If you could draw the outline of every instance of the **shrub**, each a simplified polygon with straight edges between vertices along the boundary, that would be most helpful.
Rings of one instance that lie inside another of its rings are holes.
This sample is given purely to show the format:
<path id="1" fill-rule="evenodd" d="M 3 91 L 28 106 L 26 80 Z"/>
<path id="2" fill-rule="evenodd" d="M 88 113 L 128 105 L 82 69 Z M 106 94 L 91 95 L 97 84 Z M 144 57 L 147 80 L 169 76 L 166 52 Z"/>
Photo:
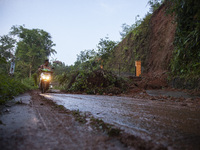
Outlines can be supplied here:
<path id="1" fill-rule="evenodd" d="M 88 72 L 84 71 L 80 72 L 76 75 L 75 79 L 71 85 L 70 87 L 69 85 L 67 90 L 71 92 L 85 92 L 88 94 L 93 94 L 100 93 L 98 94 L 108 93 L 119 94 L 124 91 L 126 90 L 127 86 L 126 81 L 123 79 L 118 77 L 110 72 L 100 69 L 99 69 L 92 72 Z"/>
<path id="2" fill-rule="evenodd" d="M 0 78 L 0 104 L 2 104 L 6 102 L 6 100 L 8 100 L 12 98 L 12 97 L 24 92 L 31 89 L 31 86 L 28 85 L 28 79 L 24 79 L 24 83 L 23 83 L 20 81 L 12 77 L 6 76 L 8 75 L 2 75 L 1 73 Z"/>

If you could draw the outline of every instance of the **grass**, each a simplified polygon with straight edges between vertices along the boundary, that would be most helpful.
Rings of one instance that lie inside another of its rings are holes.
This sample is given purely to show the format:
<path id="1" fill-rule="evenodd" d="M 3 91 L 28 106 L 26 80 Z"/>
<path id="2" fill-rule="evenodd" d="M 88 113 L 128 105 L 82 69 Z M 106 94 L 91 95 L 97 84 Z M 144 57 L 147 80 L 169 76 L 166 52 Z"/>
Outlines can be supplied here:
<path id="1" fill-rule="evenodd" d="M 119 128 L 114 127 L 114 126 L 104 122 L 102 119 L 97 119 L 93 117 L 91 119 L 91 124 L 97 128 L 97 129 L 105 131 L 108 135 L 112 137 L 115 136 L 119 136 L 121 131 Z"/>
<path id="2" fill-rule="evenodd" d="M 86 119 L 86 115 L 82 115 L 80 111 L 78 110 L 73 110 L 75 111 L 71 111 L 73 116 L 75 117 L 75 120 L 81 123 L 86 123 L 87 121 Z"/>
<path id="3" fill-rule="evenodd" d="M 23 79 L 23 81 L 21 81 L 12 77 L 10 77 L 7 75 L 1 74 L 0 77 L 0 103 L 1 105 L 7 103 L 5 102 L 11 99 L 13 99 L 13 97 L 25 92 L 32 89 L 35 89 L 33 82 L 31 79 Z"/>

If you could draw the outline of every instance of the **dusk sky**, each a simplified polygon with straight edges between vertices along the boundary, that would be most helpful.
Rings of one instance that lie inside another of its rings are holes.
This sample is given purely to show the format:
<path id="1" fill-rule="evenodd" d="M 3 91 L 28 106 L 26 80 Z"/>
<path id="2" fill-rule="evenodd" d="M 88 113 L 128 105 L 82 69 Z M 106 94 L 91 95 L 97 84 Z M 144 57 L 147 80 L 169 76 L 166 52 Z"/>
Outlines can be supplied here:
<path id="1" fill-rule="evenodd" d="M 67 65 L 71 65 L 75 62 L 77 57 L 76 55 L 80 53 L 80 51 L 87 49 L 95 49 L 100 39 L 108 36 L 112 40 L 116 41 L 120 41 L 121 37 L 119 33 L 122 30 L 121 26 L 124 22 L 129 25 L 134 24 L 136 15 L 140 15 L 142 19 L 149 10 L 149 6 L 147 4 L 149 0 L 0 0 L 0 36 L 4 35 L 9 33 L 10 29 L 13 25 L 25 25 L 25 27 L 30 29 L 35 28 L 42 29 L 50 33 L 53 41 L 57 45 L 53 48 L 57 51 L 57 54 L 52 57 L 63 62 Z M 50 56 L 50 60 L 52 59 Z"/>

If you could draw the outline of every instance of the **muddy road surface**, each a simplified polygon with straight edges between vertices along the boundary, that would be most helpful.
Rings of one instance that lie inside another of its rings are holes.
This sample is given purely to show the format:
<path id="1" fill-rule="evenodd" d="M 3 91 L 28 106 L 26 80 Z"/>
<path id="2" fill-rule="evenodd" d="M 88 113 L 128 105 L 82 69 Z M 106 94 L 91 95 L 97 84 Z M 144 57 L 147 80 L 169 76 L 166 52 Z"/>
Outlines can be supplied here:
<path id="1" fill-rule="evenodd" d="M 79 122 L 75 120 L 71 112 L 58 107 L 50 101 L 45 99 L 38 94 L 37 91 L 32 91 L 34 92 L 24 94 L 16 98 L 5 105 L 0 105 L 0 149 L 3 150 L 74 150 L 81 149 L 85 150 L 100 149 L 109 149 L 114 150 L 133 149 L 130 147 L 126 146 L 120 142 L 116 137 L 110 137 L 105 133 L 103 131 L 97 130 L 88 124 L 84 124 Z"/>
<path id="2" fill-rule="evenodd" d="M 125 132 L 140 138 L 145 141 L 151 141 L 155 143 L 163 145 L 166 149 L 200 149 L 200 103 L 194 103 L 191 101 L 187 103 L 185 102 L 180 102 L 164 100 L 157 100 L 141 99 L 131 98 L 112 96 L 100 96 L 64 94 L 46 93 L 48 94 L 41 94 L 46 98 L 52 100 L 58 104 L 63 106 L 70 110 L 78 110 L 82 112 L 88 112 L 92 114 L 95 118 L 101 119 L 105 122 L 111 124 Z"/>

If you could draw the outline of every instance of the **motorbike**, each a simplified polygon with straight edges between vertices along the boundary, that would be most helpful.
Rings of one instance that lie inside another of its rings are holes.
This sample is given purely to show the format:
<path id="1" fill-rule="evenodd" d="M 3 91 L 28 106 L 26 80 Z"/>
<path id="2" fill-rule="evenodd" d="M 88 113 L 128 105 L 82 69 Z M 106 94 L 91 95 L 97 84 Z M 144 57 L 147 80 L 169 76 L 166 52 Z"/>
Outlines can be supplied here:
<path id="1" fill-rule="evenodd" d="M 51 70 L 47 69 L 41 69 L 40 80 L 40 89 L 42 93 L 44 93 L 50 88 L 50 84 L 52 79 L 52 74 L 53 72 Z"/>

